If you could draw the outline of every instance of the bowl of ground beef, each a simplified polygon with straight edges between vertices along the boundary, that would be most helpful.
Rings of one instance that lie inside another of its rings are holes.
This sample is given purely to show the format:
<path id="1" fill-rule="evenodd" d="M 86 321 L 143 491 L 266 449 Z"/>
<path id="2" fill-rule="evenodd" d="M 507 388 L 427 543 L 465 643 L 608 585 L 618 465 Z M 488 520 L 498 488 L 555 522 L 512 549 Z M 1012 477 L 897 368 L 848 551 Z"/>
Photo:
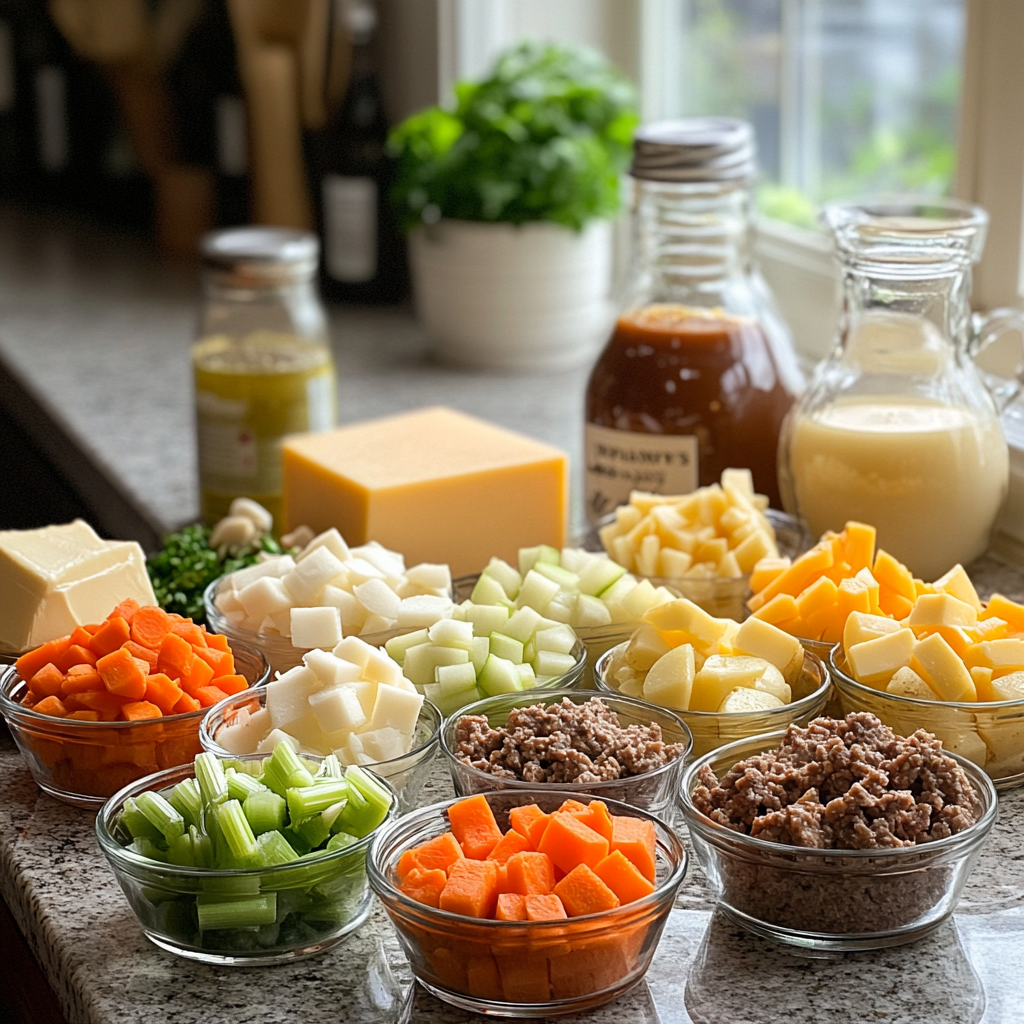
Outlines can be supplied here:
<path id="1" fill-rule="evenodd" d="M 676 714 L 635 699 L 586 691 L 561 691 L 504 694 L 474 703 L 446 720 L 442 729 L 442 745 L 456 792 L 461 796 L 505 790 L 535 790 L 539 785 L 570 794 L 615 799 L 658 815 L 673 809 L 684 762 L 693 741 L 689 730 Z"/>
<path id="2" fill-rule="evenodd" d="M 723 910 L 749 931 L 771 939 L 808 948 L 843 951 L 880 948 L 913 941 L 937 927 L 952 912 L 997 815 L 997 796 L 991 779 L 973 763 L 944 750 L 936 736 L 921 730 L 906 738 L 896 734 L 873 715 L 859 711 L 843 719 L 817 718 L 808 724 L 730 744 L 694 761 L 683 773 L 679 800 L 697 859 Z"/>

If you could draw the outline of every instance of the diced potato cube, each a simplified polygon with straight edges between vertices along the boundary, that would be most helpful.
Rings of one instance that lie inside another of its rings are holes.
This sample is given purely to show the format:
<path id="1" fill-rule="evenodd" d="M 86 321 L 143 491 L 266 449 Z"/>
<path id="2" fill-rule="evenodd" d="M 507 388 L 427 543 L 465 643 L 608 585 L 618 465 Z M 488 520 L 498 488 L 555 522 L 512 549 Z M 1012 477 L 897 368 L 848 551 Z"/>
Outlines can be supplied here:
<path id="1" fill-rule="evenodd" d="M 899 696 L 929 700 L 940 700 L 939 696 L 930 688 L 924 679 L 908 666 L 904 666 L 896 671 L 885 687 L 886 692 Z"/>
<path id="2" fill-rule="evenodd" d="M 684 644 L 669 651 L 658 660 L 647 674 L 643 684 L 643 698 L 661 706 L 685 710 L 689 705 L 695 673 L 694 650 L 690 644 Z"/>
<path id="3" fill-rule="evenodd" d="M 940 634 L 936 633 L 916 643 L 910 665 L 944 701 L 977 701 L 977 692 L 969 671 L 961 659 Z"/>
<path id="4" fill-rule="evenodd" d="M 745 687 L 737 687 L 728 693 L 717 710 L 721 713 L 733 713 L 767 711 L 777 707 L 783 706 L 783 701 L 769 692 Z"/>
<path id="5" fill-rule="evenodd" d="M 292 643 L 297 648 L 331 648 L 342 640 L 342 630 L 340 614 L 336 607 L 294 607 L 290 613 L 290 626 Z"/>
<path id="6" fill-rule="evenodd" d="M 909 664 L 917 642 L 912 630 L 904 628 L 895 632 L 853 645 L 846 653 L 852 676 L 862 684 L 883 689 L 897 670 Z"/>

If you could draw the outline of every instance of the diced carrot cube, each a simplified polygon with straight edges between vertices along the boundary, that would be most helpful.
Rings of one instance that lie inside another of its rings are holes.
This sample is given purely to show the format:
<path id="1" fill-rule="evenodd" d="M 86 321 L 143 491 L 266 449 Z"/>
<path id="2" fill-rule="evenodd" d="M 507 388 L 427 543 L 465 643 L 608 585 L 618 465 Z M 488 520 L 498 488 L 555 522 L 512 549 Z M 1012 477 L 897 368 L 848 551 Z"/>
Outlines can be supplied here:
<path id="1" fill-rule="evenodd" d="M 496 886 L 497 874 L 496 862 L 465 858 L 454 864 L 439 899 L 440 909 L 470 917 L 487 918 L 492 917 L 497 898 Z"/>
<path id="2" fill-rule="evenodd" d="M 612 838 L 609 845 L 610 851 L 619 850 L 631 861 L 648 881 L 654 882 L 656 867 L 656 834 L 653 823 L 644 819 L 622 816 L 612 816 L 613 825 Z"/>
<path id="3" fill-rule="evenodd" d="M 189 671 L 178 680 L 180 686 L 185 692 L 199 699 L 199 691 L 212 683 L 213 677 L 213 670 L 206 662 L 199 658 L 193 657 Z"/>
<path id="4" fill-rule="evenodd" d="M 30 689 L 41 698 L 51 696 L 56 697 L 61 694 L 64 680 L 64 673 L 54 663 L 47 663 L 34 674 L 29 682 Z"/>
<path id="5" fill-rule="evenodd" d="M 203 630 L 204 638 L 209 647 L 225 653 L 231 653 L 231 649 L 227 637 L 222 634 L 217 634 L 211 633 L 202 626 Z"/>
<path id="6" fill-rule="evenodd" d="M 66 716 L 67 718 L 77 720 L 94 722 L 99 721 L 99 716 L 98 712 L 91 710 L 78 710 L 70 711 Z"/>
<path id="7" fill-rule="evenodd" d="M 495 916 L 497 920 L 514 921 L 527 921 L 526 903 L 527 897 L 517 893 L 502 893 L 498 896 Z"/>
<path id="8" fill-rule="evenodd" d="M 129 598 L 123 601 L 115 608 L 110 617 L 117 616 L 121 617 L 130 625 L 135 614 L 139 610 L 140 606 L 138 602 L 133 599 Z"/>
<path id="9" fill-rule="evenodd" d="M 655 888 L 652 882 L 643 876 L 633 863 L 625 857 L 621 850 L 615 849 L 594 868 L 595 874 L 614 892 L 622 904 L 630 903 L 651 894 Z"/>
<path id="10" fill-rule="evenodd" d="M 76 668 L 83 668 L 87 671 L 78 671 L 70 670 L 63 680 L 61 690 L 62 696 L 66 697 L 71 694 L 102 689 L 104 684 L 95 668 L 90 666 L 76 666 Z"/>
<path id="11" fill-rule="evenodd" d="M 228 695 L 218 687 L 210 685 L 197 688 L 193 695 L 202 707 L 210 707 L 225 699 Z"/>
<path id="12" fill-rule="evenodd" d="M 228 675 L 214 676 L 211 683 L 227 694 L 232 695 L 243 691 L 249 688 L 248 680 L 244 676 L 236 674 L 226 674 Z"/>
<path id="13" fill-rule="evenodd" d="M 502 833 L 497 825 L 489 804 L 482 793 L 453 804 L 448 811 L 449 823 L 453 834 L 460 844 L 467 857 L 475 859 L 484 859 L 502 838 Z"/>
<path id="14" fill-rule="evenodd" d="M 130 638 L 130 628 L 128 622 L 120 616 L 111 616 L 90 639 L 90 648 L 101 658 L 121 648 Z"/>
<path id="15" fill-rule="evenodd" d="M 424 870 L 415 868 L 400 886 L 400 890 L 410 898 L 427 905 L 438 908 L 442 891 L 446 888 L 448 880 L 444 871 L 440 869 Z"/>
<path id="16" fill-rule="evenodd" d="M 158 651 L 144 646 L 133 640 L 128 640 L 123 647 L 134 657 L 147 663 L 149 673 L 156 672 L 158 663 Z"/>
<path id="17" fill-rule="evenodd" d="M 82 664 L 89 665 L 94 665 L 97 659 L 96 655 L 90 648 L 78 645 L 71 645 L 54 664 L 63 672 L 67 672 L 73 666 Z"/>
<path id="18" fill-rule="evenodd" d="M 171 632 L 176 635 L 181 637 L 193 647 L 207 647 L 206 632 L 200 627 L 189 620 L 175 621 L 171 625 Z"/>
<path id="19" fill-rule="evenodd" d="M 32 710 L 38 713 L 62 718 L 67 716 L 68 710 L 62 701 L 57 696 L 49 695 L 42 698 L 39 702 L 35 704 Z"/>
<path id="20" fill-rule="evenodd" d="M 586 863 L 580 863 L 554 886 L 553 893 L 559 897 L 568 916 L 575 917 L 602 912 L 616 908 L 621 904 L 618 897 L 595 873 Z"/>
<path id="21" fill-rule="evenodd" d="M 416 850 L 411 848 L 404 851 L 401 855 L 395 870 L 400 886 L 412 872 L 421 869 L 416 856 Z"/>
<path id="22" fill-rule="evenodd" d="M 233 672 L 233 658 L 230 652 L 223 651 L 211 646 L 205 646 L 193 645 L 193 654 L 205 661 L 213 668 L 213 678 L 215 679 Z"/>
<path id="23" fill-rule="evenodd" d="M 545 852 L 524 851 L 509 858 L 505 865 L 508 877 L 508 885 L 511 891 L 524 895 L 550 893 L 555 885 L 554 869 L 551 859 Z"/>
<path id="24" fill-rule="evenodd" d="M 130 624 L 132 641 L 140 645 L 158 651 L 163 640 L 171 631 L 172 621 L 167 612 L 157 606 L 151 605 L 138 608 L 133 617 Z"/>
<path id="25" fill-rule="evenodd" d="M 153 673 L 147 677 L 144 699 L 156 705 L 165 716 L 173 713 L 173 709 L 181 697 L 183 692 L 177 683 L 164 674 L 160 673 Z"/>
<path id="26" fill-rule="evenodd" d="M 173 709 L 173 714 L 176 715 L 198 712 L 202 707 L 198 700 L 183 692 L 181 697 Z"/>
<path id="27" fill-rule="evenodd" d="M 48 642 L 18 658 L 15 662 L 15 668 L 19 677 L 27 682 L 46 664 L 55 662 L 71 645 L 70 636 Z"/>
<path id="28" fill-rule="evenodd" d="M 470 957 L 467 962 L 467 985 L 470 995 L 483 999 L 494 1000 L 501 1000 L 505 997 L 498 967 L 493 957 L 488 956 Z"/>
<path id="29" fill-rule="evenodd" d="M 524 897 L 526 916 L 529 921 L 542 921 L 564 919 L 568 916 L 559 896 L 551 892 L 551 894 L 532 894 Z"/>
<path id="30" fill-rule="evenodd" d="M 71 634 L 69 640 L 69 646 L 75 646 L 88 647 L 93 632 L 82 626 L 78 626 Z"/>
<path id="31" fill-rule="evenodd" d="M 143 700 L 141 701 L 126 703 L 121 709 L 122 717 L 127 721 L 138 721 L 163 717 L 161 709 L 156 705 L 148 701 Z"/>
<path id="32" fill-rule="evenodd" d="M 69 696 L 66 702 L 68 704 L 74 703 L 77 709 L 87 709 L 99 712 L 101 719 L 107 721 L 116 720 L 120 715 L 121 708 L 127 701 L 123 698 L 104 689 L 77 693 Z"/>
<path id="33" fill-rule="evenodd" d="M 512 829 L 529 839 L 531 824 L 541 819 L 546 819 L 547 815 L 541 810 L 537 804 L 530 804 L 512 808 L 509 813 L 509 823 Z"/>
<path id="34" fill-rule="evenodd" d="M 183 638 L 171 633 L 165 637 L 160 646 L 158 658 L 157 670 L 180 682 L 183 678 L 187 678 L 191 671 L 194 658 L 191 646 Z"/>
<path id="35" fill-rule="evenodd" d="M 96 664 L 96 669 L 106 689 L 109 693 L 135 700 L 142 698 L 145 694 L 147 674 L 140 667 L 140 663 L 123 648 L 119 648 L 101 657 Z"/>
<path id="36" fill-rule="evenodd" d="M 529 840 L 514 829 L 510 829 L 487 855 L 486 859 L 495 861 L 501 865 L 506 864 L 509 858 L 515 854 L 532 850 Z"/>
<path id="37" fill-rule="evenodd" d="M 552 817 L 537 849 L 549 854 L 554 864 L 569 874 L 579 864 L 595 865 L 609 853 L 609 841 L 570 813 L 556 812 Z"/>

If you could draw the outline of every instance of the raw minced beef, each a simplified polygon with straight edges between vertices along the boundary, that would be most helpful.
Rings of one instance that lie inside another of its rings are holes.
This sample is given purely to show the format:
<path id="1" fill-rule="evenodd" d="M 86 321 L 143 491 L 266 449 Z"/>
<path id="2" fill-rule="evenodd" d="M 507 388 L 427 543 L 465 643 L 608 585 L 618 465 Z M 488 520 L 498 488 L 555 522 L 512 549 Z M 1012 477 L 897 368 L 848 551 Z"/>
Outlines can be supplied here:
<path id="1" fill-rule="evenodd" d="M 680 757 L 686 751 L 684 746 L 664 742 L 659 724 L 621 726 L 616 713 L 597 697 L 579 705 L 565 696 L 559 704 L 544 705 L 540 704 L 512 710 L 504 727 L 493 729 L 485 716 L 462 716 L 456 724 L 455 753 L 464 763 L 496 776 L 537 783 L 590 783 L 641 775 Z"/>
<path id="2" fill-rule="evenodd" d="M 924 844 L 962 831 L 975 822 L 975 794 L 966 775 L 957 762 L 942 751 L 939 739 L 921 729 L 909 737 L 900 737 L 868 712 L 857 712 L 841 720 L 818 718 L 804 728 L 791 726 L 778 749 L 740 760 L 719 780 L 708 765 L 702 769 L 692 799 L 697 810 L 719 824 L 757 838 L 793 846 L 832 849 L 868 849 Z"/>

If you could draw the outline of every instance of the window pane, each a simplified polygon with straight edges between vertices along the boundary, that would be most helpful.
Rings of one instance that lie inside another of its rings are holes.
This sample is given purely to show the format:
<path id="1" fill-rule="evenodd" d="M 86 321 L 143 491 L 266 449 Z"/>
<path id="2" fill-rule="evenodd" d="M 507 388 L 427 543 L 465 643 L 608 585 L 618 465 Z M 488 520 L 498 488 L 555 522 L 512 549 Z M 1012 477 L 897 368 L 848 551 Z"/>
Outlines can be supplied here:
<path id="1" fill-rule="evenodd" d="M 763 179 L 760 198 L 763 211 L 781 219 L 813 226 L 820 201 L 866 191 L 947 192 L 952 182 L 955 150 L 955 117 L 960 85 L 965 0 L 687 0 L 683 14 L 684 64 L 682 110 L 694 114 L 730 114 L 750 119 L 757 132 Z"/>

